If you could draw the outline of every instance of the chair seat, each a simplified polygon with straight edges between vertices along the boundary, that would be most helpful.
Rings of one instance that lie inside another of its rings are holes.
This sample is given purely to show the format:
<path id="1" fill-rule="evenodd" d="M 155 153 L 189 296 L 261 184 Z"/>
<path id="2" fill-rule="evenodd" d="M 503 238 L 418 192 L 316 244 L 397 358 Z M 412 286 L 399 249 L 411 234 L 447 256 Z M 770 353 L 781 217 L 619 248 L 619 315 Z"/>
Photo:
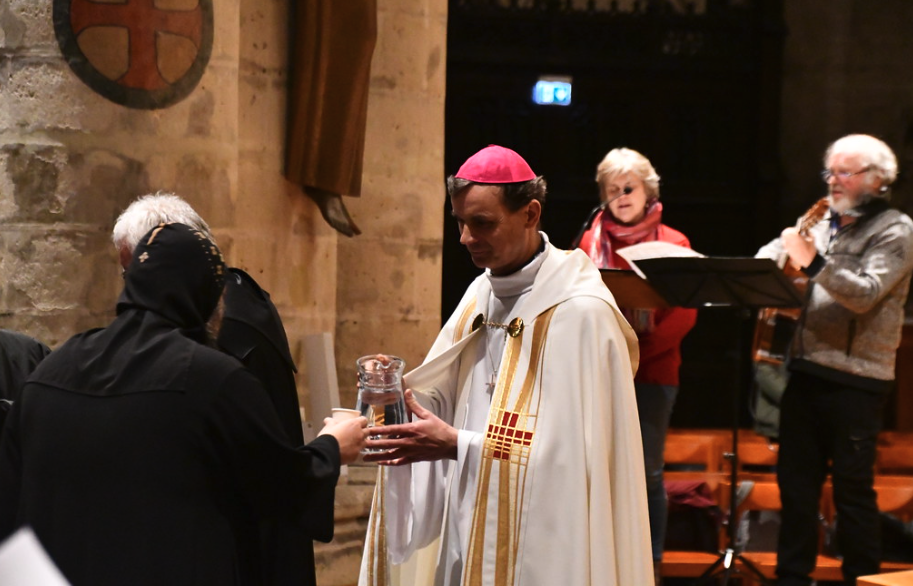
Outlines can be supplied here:
<path id="1" fill-rule="evenodd" d="M 903 572 L 883 573 L 878 575 L 864 576 L 858 578 L 857 583 L 860 586 L 913 586 L 913 571 L 901 571 Z"/>
<path id="2" fill-rule="evenodd" d="M 841 566 L 842 560 L 830 556 L 817 555 L 815 571 L 810 575 L 813 579 L 821 581 L 834 581 L 838 582 L 843 580 Z M 756 566 L 759 571 L 767 578 L 774 578 L 776 567 L 776 552 L 743 552 L 743 557 Z M 881 566 L 881 573 L 894 572 L 913 569 L 913 564 L 901 562 L 882 561 Z"/>
<path id="3" fill-rule="evenodd" d="M 811 576 L 814 579 L 824 581 L 842 581 L 841 560 L 830 556 L 818 555 L 816 561 L 816 566 L 814 571 Z M 753 564 L 766 578 L 774 578 L 776 569 L 776 552 L 743 552 L 743 557 Z"/>
<path id="4" fill-rule="evenodd" d="M 662 577 L 697 577 L 702 575 L 718 558 L 718 554 L 705 552 L 673 551 L 664 551 L 661 568 Z"/>

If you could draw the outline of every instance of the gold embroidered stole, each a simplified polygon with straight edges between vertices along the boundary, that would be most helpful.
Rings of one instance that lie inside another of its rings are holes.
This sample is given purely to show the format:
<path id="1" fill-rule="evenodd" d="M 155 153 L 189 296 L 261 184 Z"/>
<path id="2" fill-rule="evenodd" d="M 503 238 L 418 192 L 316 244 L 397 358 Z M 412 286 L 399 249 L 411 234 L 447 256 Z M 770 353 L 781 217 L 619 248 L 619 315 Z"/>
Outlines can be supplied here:
<path id="1" fill-rule="evenodd" d="M 520 522 L 525 493 L 529 456 L 533 443 L 538 412 L 539 394 L 535 388 L 541 371 L 546 335 L 556 305 L 536 317 L 532 331 L 528 363 L 522 383 L 516 395 L 511 392 L 519 370 L 523 338 L 529 333 L 529 327 L 516 337 L 508 337 L 489 414 L 483 449 L 467 557 L 463 574 L 463 586 L 482 586 L 485 539 L 495 537 L 497 550 L 494 579 L 495 586 L 508 586 L 514 583 L 515 567 L 521 529 Z M 490 490 L 493 472 L 497 473 L 497 536 L 486 535 L 486 525 L 491 497 Z"/>
<path id="2" fill-rule="evenodd" d="M 379 467 L 371 508 L 372 512 L 366 536 L 366 549 L 367 553 L 366 568 L 368 584 L 372 586 L 387 586 L 390 582 L 389 578 L 388 555 L 386 540 L 385 511 L 385 473 L 383 467 Z M 466 306 L 457 322 L 453 337 L 454 344 L 473 331 L 467 328 L 476 306 L 476 300 L 472 299 Z"/>
<path id="3" fill-rule="evenodd" d="M 461 315 L 454 330 L 453 341 L 454 345 L 458 342 L 470 332 L 466 331 L 466 327 L 476 307 L 476 299 L 473 299 L 469 302 L 468 302 Z"/>
<path id="4" fill-rule="evenodd" d="M 383 467 L 379 467 L 375 489 L 372 500 L 372 512 L 366 537 L 366 550 L 368 554 L 366 569 L 368 584 L 374 586 L 387 586 L 389 577 L 387 565 L 388 561 L 386 541 L 385 518 L 385 489 L 384 484 L 385 476 Z"/>

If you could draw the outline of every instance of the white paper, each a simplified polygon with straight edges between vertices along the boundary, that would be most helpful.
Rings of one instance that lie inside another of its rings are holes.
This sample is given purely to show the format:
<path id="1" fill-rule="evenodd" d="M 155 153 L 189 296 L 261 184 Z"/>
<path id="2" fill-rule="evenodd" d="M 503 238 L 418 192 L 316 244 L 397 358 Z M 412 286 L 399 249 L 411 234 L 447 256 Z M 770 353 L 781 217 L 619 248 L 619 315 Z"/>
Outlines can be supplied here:
<path id="1" fill-rule="evenodd" d="M 4 586 L 69 586 L 69 582 L 64 577 L 47 554 L 32 530 L 27 527 L 23 527 L 0 544 L 0 583 Z"/>
<path id="2" fill-rule="evenodd" d="M 657 258 L 684 257 L 705 257 L 705 255 L 698 253 L 692 249 L 661 241 L 652 241 L 636 244 L 616 250 L 617 254 L 627 261 L 635 273 L 642 278 L 646 280 L 646 277 L 636 265 L 636 261 Z"/>

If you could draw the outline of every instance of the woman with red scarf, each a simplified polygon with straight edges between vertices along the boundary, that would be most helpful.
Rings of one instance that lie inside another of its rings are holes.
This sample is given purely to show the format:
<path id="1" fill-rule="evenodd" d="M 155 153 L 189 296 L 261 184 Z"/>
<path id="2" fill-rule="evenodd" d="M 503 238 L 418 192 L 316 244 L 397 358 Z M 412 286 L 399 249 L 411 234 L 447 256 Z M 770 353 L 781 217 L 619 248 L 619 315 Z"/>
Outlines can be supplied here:
<path id="1" fill-rule="evenodd" d="M 658 584 L 659 566 L 662 556 L 667 514 L 667 498 L 663 482 L 663 456 L 666 433 L 679 385 L 680 342 L 696 322 L 696 310 L 680 308 L 664 309 L 625 309 L 624 313 L 638 335 L 640 351 L 640 365 L 634 380 L 643 442 L 654 565 Z M 603 208 L 594 218 L 591 226 L 582 236 L 579 247 L 586 252 L 599 268 L 630 269 L 628 263 L 617 254 L 618 250 L 637 243 L 657 240 L 691 248 L 687 237 L 680 232 L 661 223 L 662 205 L 659 201 L 659 177 L 648 159 L 638 152 L 627 148 L 616 148 L 609 152 L 597 167 L 596 180 L 599 186 Z"/>

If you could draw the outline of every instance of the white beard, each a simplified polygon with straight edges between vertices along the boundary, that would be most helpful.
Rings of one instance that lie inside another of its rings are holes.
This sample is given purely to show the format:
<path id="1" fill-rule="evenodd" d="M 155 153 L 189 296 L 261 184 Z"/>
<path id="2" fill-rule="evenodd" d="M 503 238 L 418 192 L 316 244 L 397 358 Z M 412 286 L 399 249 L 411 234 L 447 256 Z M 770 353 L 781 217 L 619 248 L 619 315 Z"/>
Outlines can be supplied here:
<path id="1" fill-rule="evenodd" d="M 869 194 L 864 193 L 852 198 L 846 197 L 842 198 L 838 201 L 834 200 L 833 195 L 829 195 L 829 205 L 832 212 L 841 215 L 861 215 L 858 213 L 853 213 L 854 209 L 859 207 L 871 200 L 873 196 Z"/>
<path id="2" fill-rule="evenodd" d="M 830 195 L 828 199 L 829 199 L 829 206 L 832 212 L 839 214 L 845 213 L 851 206 L 853 202 L 847 198 L 843 198 L 839 200 L 835 201 L 833 195 Z"/>

